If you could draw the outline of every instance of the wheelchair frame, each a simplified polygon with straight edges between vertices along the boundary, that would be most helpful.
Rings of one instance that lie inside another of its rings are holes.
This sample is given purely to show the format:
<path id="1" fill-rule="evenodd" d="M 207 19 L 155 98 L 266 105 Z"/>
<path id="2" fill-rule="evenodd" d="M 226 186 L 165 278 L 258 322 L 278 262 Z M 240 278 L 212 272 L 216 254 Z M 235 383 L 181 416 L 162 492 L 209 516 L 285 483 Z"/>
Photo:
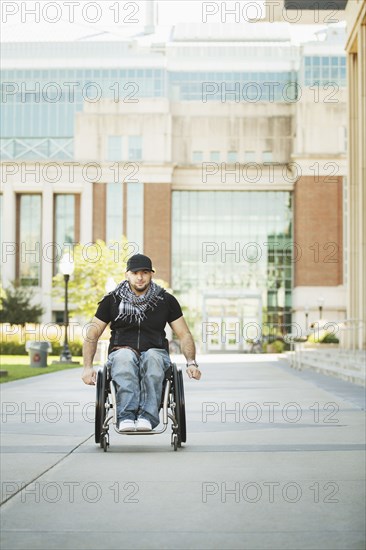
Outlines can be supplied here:
<path id="1" fill-rule="evenodd" d="M 110 370 L 106 364 L 97 374 L 96 391 L 95 416 L 95 441 L 106 452 L 109 446 L 109 432 L 110 424 L 113 424 L 116 432 L 121 435 L 131 436 L 140 435 L 156 435 L 165 432 L 168 426 L 168 420 L 172 420 L 171 444 L 175 452 L 186 440 L 186 422 L 183 377 L 181 369 L 174 364 L 172 362 L 165 375 L 159 412 L 162 408 L 163 424 L 163 428 L 159 430 L 155 430 L 144 432 L 140 431 L 122 432 L 118 430 L 117 423 L 116 390 L 115 382 L 111 378 Z"/>

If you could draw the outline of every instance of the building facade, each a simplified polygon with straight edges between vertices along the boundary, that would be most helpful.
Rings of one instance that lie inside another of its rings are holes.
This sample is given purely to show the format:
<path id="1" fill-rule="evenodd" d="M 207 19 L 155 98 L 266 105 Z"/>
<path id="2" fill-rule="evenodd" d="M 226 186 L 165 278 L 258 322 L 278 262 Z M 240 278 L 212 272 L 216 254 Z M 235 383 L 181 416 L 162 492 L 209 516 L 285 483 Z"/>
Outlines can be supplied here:
<path id="1" fill-rule="evenodd" d="M 336 0 L 330 4 L 314 4 L 309 0 L 280 0 L 276 5 L 274 11 L 266 13 L 266 20 L 270 17 L 271 21 L 282 21 L 284 14 L 292 22 L 313 23 L 338 22 L 344 19 L 346 23 L 346 35 L 345 48 L 347 56 L 348 120 L 348 152 L 347 156 L 348 176 L 344 196 L 346 219 L 344 223 L 345 246 L 348 258 L 345 265 L 345 274 L 347 294 L 346 300 L 347 318 L 343 326 L 343 345 L 350 349 L 364 350 L 366 346 L 366 317 L 365 313 L 366 279 L 365 275 L 366 269 L 365 212 L 366 208 L 365 197 L 366 180 L 365 163 L 366 91 L 365 63 L 366 55 L 366 0 Z"/>
<path id="2" fill-rule="evenodd" d="M 220 26 L 176 26 L 166 37 L 151 33 L 126 39 L 70 41 L 43 43 L 21 41 L 3 43 L 2 183 L 1 208 L 3 250 L 1 272 L 3 286 L 16 279 L 35 288 L 45 309 L 44 322 L 61 319 L 62 306 L 51 297 L 52 278 L 65 245 L 80 242 L 86 244 L 101 239 L 115 246 L 125 234 L 133 252 L 140 251 L 152 256 L 159 278 L 166 280 L 187 308 L 186 313 L 205 349 L 244 349 L 246 339 L 255 336 L 254 326 L 270 325 L 279 334 L 306 329 L 306 324 L 318 319 L 320 304 L 325 318 L 336 321 L 345 318 L 346 298 L 344 274 L 347 257 L 344 212 L 347 183 L 346 153 L 347 139 L 345 29 L 330 27 L 313 42 L 297 46 L 291 38 L 288 23 L 263 23 L 245 30 L 227 26 L 224 34 Z M 123 278 L 116 265 L 115 279 Z"/>

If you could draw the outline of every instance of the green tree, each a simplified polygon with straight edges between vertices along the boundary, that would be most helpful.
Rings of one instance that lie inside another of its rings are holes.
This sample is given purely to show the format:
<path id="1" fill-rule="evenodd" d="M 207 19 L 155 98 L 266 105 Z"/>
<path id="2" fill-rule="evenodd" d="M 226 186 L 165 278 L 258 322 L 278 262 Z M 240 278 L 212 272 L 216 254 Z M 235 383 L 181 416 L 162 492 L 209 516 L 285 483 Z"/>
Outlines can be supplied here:
<path id="1" fill-rule="evenodd" d="M 109 279 L 113 279 L 116 284 L 120 283 L 125 277 L 126 264 L 129 257 L 135 252 L 131 244 L 124 237 L 120 243 L 106 243 L 99 239 L 95 243 L 86 245 L 78 244 L 73 249 L 74 272 L 69 281 L 69 293 L 70 317 L 77 316 L 90 320 L 96 311 L 97 304 L 107 292 L 106 287 Z M 63 301 L 64 291 L 64 278 L 62 274 L 57 274 L 53 279 L 54 286 L 52 295 Z M 155 280 L 157 284 L 166 287 L 166 282 L 159 280 Z"/>
<path id="2" fill-rule="evenodd" d="M 2 289 L 2 294 L 0 298 L 1 307 L 0 310 L 0 322 L 4 323 L 6 322 L 13 325 L 18 324 L 23 326 L 27 323 L 38 323 L 42 314 L 44 313 L 44 309 L 38 304 L 32 306 L 32 301 L 34 297 L 34 292 L 31 288 L 22 286 L 20 285 L 19 281 L 13 281 L 7 289 Z"/>

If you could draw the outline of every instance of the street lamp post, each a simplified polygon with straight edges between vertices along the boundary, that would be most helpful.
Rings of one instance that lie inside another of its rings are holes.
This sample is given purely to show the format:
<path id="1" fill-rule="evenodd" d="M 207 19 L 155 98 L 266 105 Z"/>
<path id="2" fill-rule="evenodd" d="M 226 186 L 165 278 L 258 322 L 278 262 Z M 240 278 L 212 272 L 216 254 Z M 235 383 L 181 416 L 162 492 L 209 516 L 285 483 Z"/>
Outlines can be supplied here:
<path id="1" fill-rule="evenodd" d="M 64 323 L 65 331 L 63 348 L 60 357 L 60 362 L 72 362 L 72 357 L 68 343 L 68 327 L 69 323 L 68 300 L 68 284 L 70 277 L 74 270 L 74 264 L 70 257 L 70 253 L 65 253 L 62 258 L 60 262 L 59 269 L 61 273 L 64 277 L 65 287 L 64 312 Z"/>
<path id="2" fill-rule="evenodd" d="M 322 319 L 323 307 L 324 303 L 324 299 L 323 297 L 319 297 L 318 300 L 319 313 L 319 317 L 320 321 Z"/>
<path id="3" fill-rule="evenodd" d="M 309 315 L 309 308 L 307 307 L 305 307 L 305 327 L 306 335 L 309 329 L 308 321 Z"/>

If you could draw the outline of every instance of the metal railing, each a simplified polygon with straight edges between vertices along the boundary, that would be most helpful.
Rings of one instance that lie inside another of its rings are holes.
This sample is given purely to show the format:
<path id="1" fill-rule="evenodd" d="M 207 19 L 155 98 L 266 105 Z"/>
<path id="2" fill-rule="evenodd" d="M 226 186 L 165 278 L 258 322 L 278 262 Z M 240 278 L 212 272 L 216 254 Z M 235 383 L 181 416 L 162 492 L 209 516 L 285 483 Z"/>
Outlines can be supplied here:
<path id="1" fill-rule="evenodd" d="M 363 329 L 366 322 L 362 319 L 347 319 L 333 324 L 337 324 L 337 332 L 333 334 L 339 339 L 339 345 L 335 345 L 333 352 L 337 352 L 340 356 L 342 353 L 342 368 L 351 371 L 358 370 L 358 365 L 364 365 L 366 353 L 365 347 L 362 345 Z M 316 333 L 317 326 L 307 332 L 303 337 L 299 338 L 294 334 L 288 334 L 286 338 L 290 344 L 290 350 L 291 354 L 290 359 L 291 363 L 291 367 L 298 370 L 302 370 L 303 356 L 303 352 L 306 350 L 305 345 L 309 335 Z M 328 347 L 321 348 L 325 344 L 320 344 L 318 350 L 325 351 L 330 351 Z"/>

